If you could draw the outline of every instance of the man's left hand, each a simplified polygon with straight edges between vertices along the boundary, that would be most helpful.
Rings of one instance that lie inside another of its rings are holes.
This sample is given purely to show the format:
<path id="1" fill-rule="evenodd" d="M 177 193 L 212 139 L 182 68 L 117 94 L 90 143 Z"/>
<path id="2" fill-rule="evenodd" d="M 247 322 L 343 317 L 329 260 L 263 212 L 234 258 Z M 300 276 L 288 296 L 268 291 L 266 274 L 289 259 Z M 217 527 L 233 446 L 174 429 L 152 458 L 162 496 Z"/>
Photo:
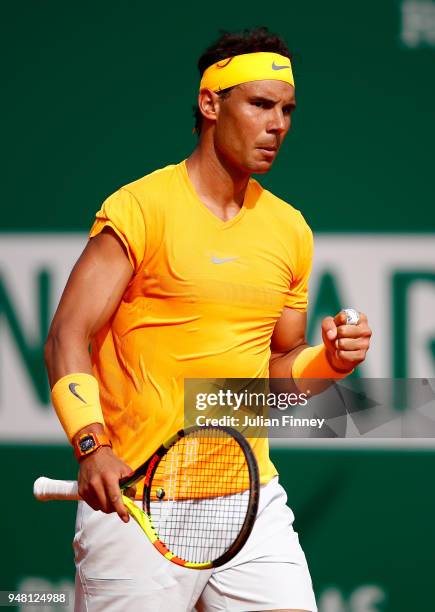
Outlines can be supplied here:
<path id="1" fill-rule="evenodd" d="M 364 313 L 359 312 L 359 323 L 356 325 L 350 325 L 346 323 L 346 313 L 342 311 L 334 317 L 325 317 L 322 322 L 322 336 L 325 347 L 328 360 L 331 366 L 336 370 L 340 372 L 349 372 L 365 360 L 366 354 L 369 348 L 372 332 L 368 324 L 367 318 Z"/>

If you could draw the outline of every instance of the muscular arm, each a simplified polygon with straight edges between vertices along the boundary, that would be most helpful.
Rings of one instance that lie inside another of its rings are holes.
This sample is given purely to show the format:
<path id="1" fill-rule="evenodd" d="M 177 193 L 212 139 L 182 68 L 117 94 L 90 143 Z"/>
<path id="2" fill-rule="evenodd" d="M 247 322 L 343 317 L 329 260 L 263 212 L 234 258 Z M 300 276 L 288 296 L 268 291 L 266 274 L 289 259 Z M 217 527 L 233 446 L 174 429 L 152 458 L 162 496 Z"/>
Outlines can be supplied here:
<path id="1" fill-rule="evenodd" d="M 51 325 L 45 348 L 45 359 L 51 388 L 61 377 L 74 372 L 92 372 L 88 349 L 90 339 L 109 319 L 115 311 L 132 276 L 133 270 L 122 245 L 114 233 L 109 228 L 89 241 L 71 273 Z"/>
<path id="2" fill-rule="evenodd" d="M 270 378 L 287 378 L 291 377 L 292 366 L 295 359 L 300 352 L 308 346 L 305 339 L 307 318 L 306 314 L 289 308 L 285 308 L 275 326 L 271 341 L 271 355 L 269 363 L 269 372 Z"/>
<path id="3" fill-rule="evenodd" d="M 132 276 L 133 270 L 122 244 L 113 232 L 109 228 L 90 240 L 73 269 L 67 283 L 51 325 L 45 348 L 45 360 L 51 388 L 62 377 L 71 373 L 81 372 L 93 374 L 88 349 L 91 338 L 113 315 Z M 78 480 L 80 496 L 94 509 L 109 512 L 116 511 L 125 523 L 130 519 L 121 499 L 118 484 L 119 479 L 131 471 L 130 467 L 116 457 L 110 448 L 102 447 L 81 461 Z M 81 430 L 74 437 L 74 441 L 83 431 L 102 432 L 104 427 L 98 423 L 94 423 Z"/>

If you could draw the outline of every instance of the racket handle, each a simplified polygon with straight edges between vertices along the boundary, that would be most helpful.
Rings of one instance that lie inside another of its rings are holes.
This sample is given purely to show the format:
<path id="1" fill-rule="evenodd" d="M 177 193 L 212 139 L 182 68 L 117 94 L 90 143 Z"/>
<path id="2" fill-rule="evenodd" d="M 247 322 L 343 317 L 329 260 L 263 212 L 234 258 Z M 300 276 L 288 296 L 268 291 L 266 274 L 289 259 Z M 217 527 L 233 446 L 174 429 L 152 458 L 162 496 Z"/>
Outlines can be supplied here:
<path id="1" fill-rule="evenodd" d="M 57 480 L 41 476 L 35 480 L 33 490 L 34 495 L 39 501 L 60 500 L 79 500 L 80 498 L 78 491 L 78 485 L 77 481 Z"/>

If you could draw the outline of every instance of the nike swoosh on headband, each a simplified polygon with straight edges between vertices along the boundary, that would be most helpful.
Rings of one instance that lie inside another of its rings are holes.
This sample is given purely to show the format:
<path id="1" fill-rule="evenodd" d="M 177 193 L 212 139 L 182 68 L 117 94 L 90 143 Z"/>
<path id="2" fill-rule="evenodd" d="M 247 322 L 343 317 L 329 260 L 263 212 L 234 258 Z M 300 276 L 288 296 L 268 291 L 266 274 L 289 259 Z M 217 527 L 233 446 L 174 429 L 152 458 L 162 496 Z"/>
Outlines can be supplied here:
<path id="1" fill-rule="evenodd" d="M 80 385 L 77 383 L 70 383 L 69 385 L 69 389 L 73 395 L 79 399 L 84 403 L 86 404 L 86 401 L 78 394 L 75 387 Z"/>
<path id="2" fill-rule="evenodd" d="M 277 65 L 274 60 L 272 64 L 272 69 L 275 70 L 290 69 L 290 66 L 286 65 Z"/>

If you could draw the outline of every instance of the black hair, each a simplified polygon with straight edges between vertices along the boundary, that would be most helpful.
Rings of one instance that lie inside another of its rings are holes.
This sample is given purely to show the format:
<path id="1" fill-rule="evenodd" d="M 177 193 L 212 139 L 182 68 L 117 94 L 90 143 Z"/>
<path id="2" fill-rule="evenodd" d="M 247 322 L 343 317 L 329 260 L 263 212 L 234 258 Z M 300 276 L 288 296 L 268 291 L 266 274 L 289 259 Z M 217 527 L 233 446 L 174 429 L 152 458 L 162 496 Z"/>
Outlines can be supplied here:
<path id="1" fill-rule="evenodd" d="M 282 55 L 291 59 L 291 55 L 285 41 L 279 36 L 273 33 L 269 32 L 268 28 L 263 26 L 252 29 L 246 29 L 241 32 L 234 33 L 225 31 L 221 31 L 219 38 L 203 52 L 198 61 L 198 67 L 201 77 L 207 68 L 218 61 L 238 55 L 242 54 L 258 52 L 273 52 Z M 199 135 L 201 130 L 203 115 L 196 104 L 193 108 L 193 114 L 195 121 L 194 131 Z M 232 87 L 219 92 L 218 95 L 224 98 L 228 96 Z"/>

